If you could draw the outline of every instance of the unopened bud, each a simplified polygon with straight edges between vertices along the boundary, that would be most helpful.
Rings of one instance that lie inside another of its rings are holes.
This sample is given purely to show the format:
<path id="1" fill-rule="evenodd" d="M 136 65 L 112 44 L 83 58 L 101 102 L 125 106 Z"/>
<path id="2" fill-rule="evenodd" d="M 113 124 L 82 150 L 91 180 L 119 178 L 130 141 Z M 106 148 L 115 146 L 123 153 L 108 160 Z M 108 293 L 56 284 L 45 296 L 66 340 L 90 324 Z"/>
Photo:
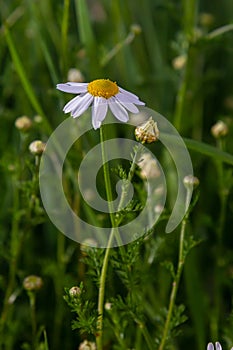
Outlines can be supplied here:
<path id="1" fill-rule="evenodd" d="M 228 127 L 223 121 L 219 120 L 217 123 L 212 126 L 211 131 L 212 134 L 216 139 L 227 135 L 228 133 Z"/>
<path id="2" fill-rule="evenodd" d="M 68 75 L 68 81 L 73 82 L 79 82 L 81 83 L 85 81 L 83 80 L 85 80 L 83 75 L 80 70 L 79 70 L 75 68 L 71 68 L 70 70 L 69 68 Z"/>
<path id="3" fill-rule="evenodd" d="M 79 350 L 94 350 L 98 349 L 96 348 L 96 344 L 93 342 L 89 342 L 91 341 L 84 340 L 79 346 Z"/>
<path id="4" fill-rule="evenodd" d="M 22 116 L 22 117 L 17 118 L 15 122 L 15 127 L 19 130 L 23 132 L 26 132 L 30 130 L 32 126 L 32 122 L 31 119 L 26 116 Z"/>
<path id="5" fill-rule="evenodd" d="M 43 119 L 41 115 L 35 115 L 34 118 L 34 122 L 38 124 L 40 124 L 43 120 Z"/>
<path id="6" fill-rule="evenodd" d="M 213 25 L 214 21 L 214 16 L 212 14 L 208 13 L 201 13 L 200 16 L 200 20 L 199 18 L 200 23 L 203 27 L 207 27 L 207 28 Z"/>
<path id="7" fill-rule="evenodd" d="M 172 62 L 172 64 L 175 70 L 180 70 L 184 68 L 187 60 L 187 56 L 185 55 L 182 55 L 175 57 Z"/>
<path id="8" fill-rule="evenodd" d="M 39 140 L 36 140 L 32 142 L 29 146 L 29 151 L 34 155 L 41 155 L 45 149 L 46 144 Z"/>
<path id="9" fill-rule="evenodd" d="M 187 189 L 191 187 L 195 187 L 194 188 L 198 186 L 199 184 L 199 179 L 196 177 L 192 175 L 188 175 L 184 177 L 183 181 L 184 185 Z"/>
<path id="10" fill-rule="evenodd" d="M 136 24 L 132 24 L 130 30 L 131 28 L 131 30 L 135 35 L 139 35 L 141 33 L 142 29 L 140 25 Z"/>
<path id="11" fill-rule="evenodd" d="M 81 293 L 81 289 L 77 286 L 73 286 L 73 287 L 69 289 L 69 295 L 72 297 L 76 297 L 80 295 Z"/>
<path id="12" fill-rule="evenodd" d="M 108 302 L 106 302 L 105 305 L 105 310 L 109 310 L 107 311 L 111 310 L 112 306 L 112 303 Z"/>
<path id="13" fill-rule="evenodd" d="M 42 281 L 41 277 L 39 277 L 35 275 L 31 275 L 29 276 L 28 276 L 24 279 L 23 284 L 24 289 L 28 291 L 35 291 L 41 289 L 42 285 L 43 285 L 43 281 Z"/>
<path id="14" fill-rule="evenodd" d="M 136 140 L 141 142 L 144 143 L 151 143 L 157 141 L 159 137 L 159 130 L 157 126 L 157 123 L 155 123 L 151 116 L 147 121 L 142 124 L 135 129 L 135 134 Z"/>

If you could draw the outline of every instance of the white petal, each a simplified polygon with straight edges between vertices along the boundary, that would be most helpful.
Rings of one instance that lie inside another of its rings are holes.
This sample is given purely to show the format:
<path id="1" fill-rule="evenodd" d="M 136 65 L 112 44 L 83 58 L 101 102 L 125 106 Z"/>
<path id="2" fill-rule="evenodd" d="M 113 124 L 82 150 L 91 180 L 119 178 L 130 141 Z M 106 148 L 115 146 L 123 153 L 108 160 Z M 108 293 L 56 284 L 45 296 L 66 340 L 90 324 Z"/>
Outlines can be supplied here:
<path id="1" fill-rule="evenodd" d="M 108 99 L 108 104 L 114 116 L 119 120 L 123 122 L 127 122 L 129 118 L 128 116 L 128 112 L 126 110 L 116 99 L 117 98 L 111 97 L 112 98 Z"/>
<path id="2" fill-rule="evenodd" d="M 139 97 L 136 95 L 120 87 L 119 86 L 119 90 L 120 92 L 125 94 L 131 97 L 131 98 L 135 98 L 135 99 L 139 100 Z"/>
<path id="3" fill-rule="evenodd" d="M 76 106 L 80 103 L 82 98 L 83 98 L 83 94 L 81 95 L 79 95 L 74 98 L 67 103 L 64 107 L 63 110 L 65 113 L 69 113 L 70 112 L 76 108 Z"/>
<path id="4" fill-rule="evenodd" d="M 80 101 L 75 107 L 72 111 L 71 115 L 75 118 L 79 116 L 87 110 L 87 109 L 93 101 L 93 96 L 91 94 L 87 93 L 81 99 L 80 97 Z"/>
<path id="5" fill-rule="evenodd" d="M 128 103 L 120 102 L 120 104 L 128 110 L 133 113 L 138 113 L 139 111 L 137 107 L 132 103 Z M 117 98 L 116 95 L 115 97 Z"/>
<path id="6" fill-rule="evenodd" d="M 102 122 L 106 116 L 107 111 L 108 107 L 107 101 L 105 98 L 99 97 L 95 97 L 94 99 L 94 103 L 92 109 L 92 124 L 95 130 L 100 127 Z"/>
<path id="7" fill-rule="evenodd" d="M 214 350 L 214 346 L 213 343 L 208 343 L 207 348 L 207 350 Z"/>
<path id="8" fill-rule="evenodd" d="M 215 343 L 216 350 L 222 350 L 221 344 L 218 342 Z"/>
<path id="9" fill-rule="evenodd" d="M 136 97 L 138 96 L 132 97 L 132 96 L 122 92 L 119 92 L 115 97 L 121 102 L 127 103 L 131 103 L 145 105 L 145 103 L 141 101 Z"/>
<path id="10" fill-rule="evenodd" d="M 80 93 L 87 92 L 87 83 L 75 83 L 69 82 L 67 83 L 57 84 L 56 88 L 59 90 L 70 93 L 78 94 Z"/>

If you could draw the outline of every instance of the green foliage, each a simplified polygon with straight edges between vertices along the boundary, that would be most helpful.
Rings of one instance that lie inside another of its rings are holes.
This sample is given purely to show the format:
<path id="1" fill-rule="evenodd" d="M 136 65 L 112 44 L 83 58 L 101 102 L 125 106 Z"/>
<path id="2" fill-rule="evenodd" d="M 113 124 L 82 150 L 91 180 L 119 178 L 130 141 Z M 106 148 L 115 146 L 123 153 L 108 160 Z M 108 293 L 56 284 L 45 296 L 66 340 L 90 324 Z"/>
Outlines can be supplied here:
<path id="1" fill-rule="evenodd" d="M 97 318 L 97 314 L 96 307 L 95 303 L 91 301 L 86 299 L 83 283 L 80 283 L 80 290 L 78 295 L 71 295 L 68 289 L 65 289 L 66 294 L 64 298 L 73 313 L 74 312 L 76 315 L 76 319 L 72 321 L 72 329 L 74 330 L 79 329 L 81 333 L 86 333 L 90 335 L 96 335 L 97 329 L 96 330 Z"/>
<path id="2" fill-rule="evenodd" d="M 137 240 L 125 246 L 110 249 L 105 285 L 103 320 L 103 343 L 106 350 L 144 349 L 155 350 L 176 349 L 204 350 L 209 341 L 221 341 L 225 350 L 233 347 L 233 306 L 232 302 L 233 256 L 232 223 L 233 107 L 232 25 L 233 7 L 231 0 L 218 1 L 134 0 L 122 1 L 51 0 L 45 1 L 13 0 L 1 2 L 0 53 L 0 153 L 1 199 L 0 222 L 0 350 L 28 349 L 33 350 L 77 349 L 85 337 L 95 341 L 98 335 L 98 297 L 106 249 L 89 247 L 70 240 L 56 228 L 47 216 L 40 198 L 39 179 L 39 158 L 30 153 L 29 144 L 36 139 L 46 142 L 53 131 L 66 117 L 61 110 L 70 97 L 55 90 L 56 83 L 68 81 L 69 68 L 78 68 L 87 82 L 97 78 L 109 78 L 140 97 L 149 107 L 162 113 L 178 130 L 190 152 L 195 175 L 200 179 L 199 189 L 194 191 L 192 202 L 185 218 L 184 238 L 180 233 L 181 226 L 167 236 L 165 229 L 177 188 L 177 180 L 174 167 L 166 162 L 166 155 L 160 142 L 147 146 L 156 156 L 162 167 L 166 164 L 167 198 L 165 208 L 156 225 L 148 232 L 131 232 Z M 77 184 L 78 166 L 87 152 L 99 142 L 99 131 L 90 131 L 70 150 L 63 174 L 63 185 L 67 200 L 73 211 L 95 227 L 109 225 L 109 215 L 91 209 L 81 198 Z M 132 163 L 115 162 L 110 173 L 113 189 L 118 179 L 122 180 L 127 190 L 127 180 L 130 176 L 135 190 L 133 199 L 114 216 L 116 225 L 124 225 L 138 216 L 146 201 L 146 189 L 138 167 L 128 176 L 136 151 L 132 149 Z M 35 304 L 31 305 L 23 285 L 24 278 L 32 274 L 40 275 L 44 285 L 35 295 Z M 133 131 L 124 124 L 113 124 L 109 130 L 109 137 L 134 138 Z M 228 135 L 214 138 L 211 128 L 221 118 L 228 128 Z M 32 122 L 32 127 L 24 133 L 15 127 L 16 118 L 27 115 Z M 72 285 L 78 285 L 81 292 L 75 297 L 69 294 Z M 105 184 L 100 175 L 100 194 L 105 196 Z"/>

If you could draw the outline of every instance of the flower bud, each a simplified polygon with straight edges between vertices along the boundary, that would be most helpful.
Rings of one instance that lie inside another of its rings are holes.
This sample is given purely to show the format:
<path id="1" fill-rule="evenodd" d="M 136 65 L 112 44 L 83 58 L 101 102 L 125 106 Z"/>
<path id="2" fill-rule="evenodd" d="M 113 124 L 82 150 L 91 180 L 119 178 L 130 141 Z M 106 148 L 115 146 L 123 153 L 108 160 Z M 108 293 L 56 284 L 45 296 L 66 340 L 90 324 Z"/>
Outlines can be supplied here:
<path id="1" fill-rule="evenodd" d="M 212 135 L 217 139 L 221 137 L 223 137 L 227 135 L 228 133 L 228 126 L 223 121 L 219 120 L 217 123 L 212 126 L 211 131 Z"/>
<path id="2" fill-rule="evenodd" d="M 194 188 L 198 186 L 199 184 L 199 179 L 196 177 L 192 175 L 188 175 L 186 176 L 185 176 L 183 180 L 184 185 L 188 190 L 190 187 L 194 187 Z"/>
<path id="3" fill-rule="evenodd" d="M 105 305 L 105 310 L 109 311 L 109 309 L 110 311 L 112 307 L 112 303 L 108 302 L 106 302 Z"/>
<path id="4" fill-rule="evenodd" d="M 35 115 L 34 118 L 34 122 L 38 124 L 42 123 L 43 119 L 41 115 Z"/>
<path id="5" fill-rule="evenodd" d="M 29 275 L 31 276 L 27 276 L 23 281 L 23 286 L 25 290 L 30 291 L 35 291 L 41 289 L 42 285 L 43 285 L 43 281 L 42 281 L 41 277 L 39 277 L 35 275 Z"/>
<path id="6" fill-rule="evenodd" d="M 22 116 L 22 117 L 17 118 L 15 122 L 15 127 L 19 130 L 23 132 L 26 132 L 30 130 L 32 126 L 32 122 L 31 119 L 26 116 Z"/>
<path id="7" fill-rule="evenodd" d="M 79 82 L 81 83 L 85 81 L 84 77 L 80 70 L 79 70 L 75 68 L 71 68 L 70 70 L 69 68 L 68 75 L 68 81 L 73 82 Z"/>
<path id="8" fill-rule="evenodd" d="M 69 295 L 72 297 L 76 297 L 80 295 L 81 293 L 81 289 L 77 286 L 73 286 L 73 287 L 69 289 Z"/>
<path id="9" fill-rule="evenodd" d="M 214 17 L 211 13 L 201 13 L 199 18 L 200 24 L 204 27 L 208 28 L 212 26 L 214 22 L 215 18 Z"/>
<path id="10" fill-rule="evenodd" d="M 159 136 L 159 130 L 157 126 L 157 123 L 155 123 L 151 116 L 147 121 L 142 124 L 135 129 L 135 134 L 136 140 L 141 142 L 144 143 L 151 143 L 157 141 Z"/>
<path id="11" fill-rule="evenodd" d="M 155 178 L 158 178 L 161 174 L 160 170 L 156 161 L 151 155 L 150 153 L 144 153 L 146 154 L 142 154 L 142 158 L 139 161 L 138 165 L 140 169 L 140 173 L 142 177 L 142 178 L 146 178 L 147 180 Z"/>
<path id="12" fill-rule="evenodd" d="M 46 144 L 39 140 L 36 140 L 32 142 L 29 146 L 29 151 L 34 155 L 41 155 L 45 149 Z"/>
<path id="13" fill-rule="evenodd" d="M 176 70 L 180 70 L 184 68 L 187 60 L 187 56 L 185 55 L 182 55 L 175 57 L 172 62 L 173 68 Z"/>
<path id="14" fill-rule="evenodd" d="M 130 29 L 131 29 L 132 32 L 136 35 L 140 34 L 142 30 L 141 26 L 137 24 L 132 24 Z"/>
<path id="15" fill-rule="evenodd" d="M 93 342 L 89 342 L 91 341 L 84 340 L 79 346 L 79 350 L 96 350 L 96 344 Z"/>

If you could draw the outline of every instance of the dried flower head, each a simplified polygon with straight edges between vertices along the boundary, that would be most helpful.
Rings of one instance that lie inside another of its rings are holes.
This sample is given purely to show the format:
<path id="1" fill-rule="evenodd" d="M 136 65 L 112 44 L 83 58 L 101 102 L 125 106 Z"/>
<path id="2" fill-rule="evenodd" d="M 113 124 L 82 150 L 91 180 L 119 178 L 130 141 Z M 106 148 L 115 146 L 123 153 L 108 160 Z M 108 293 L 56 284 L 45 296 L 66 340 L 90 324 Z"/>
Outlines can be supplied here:
<path id="1" fill-rule="evenodd" d="M 142 143 L 151 143 L 157 141 L 159 137 L 159 130 L 157 124 L 153 119 L 151 116 L 147 121 L 137 127 L 136 126 L 135 133 L 136 140 L 141 142 Z"/>
<path id="2" fill-rule="evenodd" d="M 30 130 L 32 126 L 32 121 L 29 117 L 25 116 L 24 116 L 17 118 L 15 122 L 15 127 L 19 130 L 23 132 L 26 132 Z"/>
<path id="3" fill-rule="evenodd" d="M 73 286 L 73 287 L 69 289 L 69 295 L 72 297 L 76 297 L 80 295 L 81 293 L 81 289 L 77 286 Z"/>
<path id="4" fill-rule="evenodd" d="M 79 346 L 79 350 L 94 350 L 98 349 L 96 348 L 96 344 L 93 342 L 87 341 L 89 340 L 84 340 Z"/>
<path id="5" fill-rule="evenodd" d="M 30 291 L 35 291 L 41 289 L 42 285 L 43 285 L 43 281 L 42 281 L 41 277 L 34 275 L 29 275 L 31 276 L 27 276 L 23 281 L 23 286 L 25 290 Z"/>
<path id="6" fill-rule="evenodd" d="M 197 187 L 199 184 L 199 179 L 196 177 L 192 175 L 188 175 L 184 177 L 183 182 L 185 187 L 188 188 Z"/>
<path id="7" fill-rule="evenodd" d="M 223 121 L 219 120 L 217 123 L 212 126 L 211 131 L 212 135 L 217 139 L 221 137 L 223 137 L 227 135 L 228 133 L 228 126 Z"/>
<path id="8" fill-rule="evenodd" d="M 45 149 L 46 144 L 39 140 L 36 140 L 32 142 L 29 146 L 29 151 L 34 155 L 41 155 Z"/>

